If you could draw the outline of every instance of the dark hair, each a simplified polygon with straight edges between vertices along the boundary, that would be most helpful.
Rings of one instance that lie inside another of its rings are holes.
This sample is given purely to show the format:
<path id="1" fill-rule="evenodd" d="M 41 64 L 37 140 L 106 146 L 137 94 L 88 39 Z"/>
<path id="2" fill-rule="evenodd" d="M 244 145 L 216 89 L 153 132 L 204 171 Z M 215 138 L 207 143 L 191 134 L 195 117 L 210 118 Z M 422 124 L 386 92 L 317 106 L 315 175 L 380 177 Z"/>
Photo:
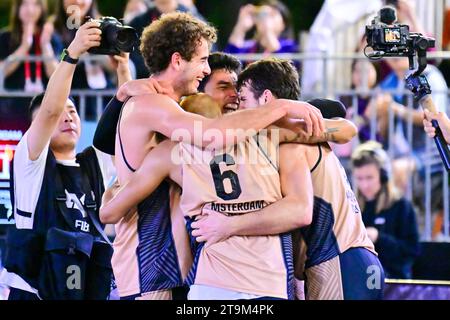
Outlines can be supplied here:
<path id="1" fill-rule="evenodd" d="M 215 28 L 187 13 L 176 12 L 165 14 L 145 28 L 142 35 L 140 49 L 146 64 L 151 74 L 159 73 L 167 68 L 174 53 L 178 52 L 184 60 L 190 61 L 202 39 L 206 39 L 210 45 L 216 41 L 217 37 Z"/>
<path id="2" fill-rule="evenodd" d="M 282 33 L 279 38 L 288 39 L 293 39 L 294 37 L 294 33 L 292 21 L 292 15 L 289 9 L 283 2 L 276 0 L 259 0 L 258 2 L 257 0 L 257 5 L 267 5 L 272 7 L 279 11 L 282 17 L 285 27 Z"/>
<path id="3" fill-rule="evenodd" d="M 20 45 L 22 37 L 23 32 L 22 25 L 19 14 L 20 8 L 24 0 L 14 0 L 11 8 L 10 15 L 10 19 L 9 30 L 11 33 L 11 38 L 10 47 L 15 48 Z M 37 23 L 38 28 L 42 29 L 47 19 L 47 8 L 45 0 L 38 0 L 38 4 L 40 5 L 42 12 L 40 17 Z"/>
<path id="4" fill-rule="evenodd" d="M 44 97 L 45 96 L 45 92 L 42 92 L 42 93 L 35 95 L 32 99 L 29 105 L 29 119 L 32 120 L 32 116 L 34 111 L 38 109 L 41 105 Z"/>
<path id="5" fill-rule="evenodd" d="M 209 55 L 208 62 L 211 70 L 211 74 L 205 77 L 201 82 L 198 89 L 199 91 L 203 92 L 205 87 L 209 80 L 213 72 L 217 70 L 225 70 L 231 72 L 235 72 L 238 76 L 242 68 L 242 63 L 235 57 L 229 54 L 221 52 L 216 52 Z"/>
<path id="6" fill-rule="evenodd" d="M 45 95 L 45 91 L 34 96 L 31 101 L 28 108 L 28 112 L 30 121 L 32 120 L 32 116 L 34 111 L 38 109 L 39 109 L 42 104 Z M 73 102 L 75 106 L 75 99 L 74 101 L 73 97 L 69 96 L 68 99 L 72 101 Z"/>
<path id="7" fill-rule="evenodd" d="M 298 100 L 300 97 L 300 92 L 299 75 L 291 61 L 273 58 L 268 58 L 252 63 L 245 68 L 238 77 L 238 90 L 244 85 L 249 85 L 256 100 L 262 95 L 265 90 L 269 90 L 278 98 L 285 99 Z"/>
<path id="8" fill-rule="evenodd" d="M 63 42 L 65 46 L 68 46 L 75 36 L 77 29 L 69 30 L 67 27 L 67 20 L 68 18 L 66 10 L 64 6 L 64 0 L 57 0 L 55 7 L 54 24 L 55 29 L 61 37 Z M 99 14 L 97 5 L 96 0 L 92 0 L 91 6 L 86 14 L 86 16 L 94 18 L 98 18 Z M 81 25 L 85 22 L 85 17 L 82 17 Z"/>

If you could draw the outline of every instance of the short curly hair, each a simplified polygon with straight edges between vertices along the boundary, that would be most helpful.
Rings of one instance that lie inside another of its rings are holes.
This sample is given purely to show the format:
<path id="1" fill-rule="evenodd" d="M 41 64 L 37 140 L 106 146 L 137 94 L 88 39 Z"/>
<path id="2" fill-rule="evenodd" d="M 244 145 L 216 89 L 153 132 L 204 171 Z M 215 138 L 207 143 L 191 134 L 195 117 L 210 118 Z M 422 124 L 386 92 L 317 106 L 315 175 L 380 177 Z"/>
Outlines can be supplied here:
<path id="1" fill-rule="evenodd" d="M 202 39 L 206 40 L 210 46 L 217 41 L 217 33 L 215 28 L 187 13 L 176 12 L 165 14 L 145 28 L 142 35 L 140 49 L 146 64 L 151 74 L 156 74 L 166 69 L 169 65 L 172 55 L 177 52 L 187 61 L 191 60 L 196 50 Z"/>

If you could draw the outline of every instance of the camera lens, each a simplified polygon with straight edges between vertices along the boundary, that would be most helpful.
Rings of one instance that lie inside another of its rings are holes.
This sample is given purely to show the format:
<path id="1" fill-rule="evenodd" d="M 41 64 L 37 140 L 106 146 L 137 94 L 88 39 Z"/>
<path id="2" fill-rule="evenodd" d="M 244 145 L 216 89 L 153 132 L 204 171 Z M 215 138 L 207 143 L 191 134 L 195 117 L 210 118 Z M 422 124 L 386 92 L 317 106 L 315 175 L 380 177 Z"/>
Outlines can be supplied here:
<path id="1" fill-rule="evenodd" d="M 117 40 L 116 45 L 119 50 L 123 52 L 131 52 L 133 49 L 135 45 L 138 40 L 138 37 L 134 29 L 129 27 L 123 27 L 118 30 L 117 35 Z"/>

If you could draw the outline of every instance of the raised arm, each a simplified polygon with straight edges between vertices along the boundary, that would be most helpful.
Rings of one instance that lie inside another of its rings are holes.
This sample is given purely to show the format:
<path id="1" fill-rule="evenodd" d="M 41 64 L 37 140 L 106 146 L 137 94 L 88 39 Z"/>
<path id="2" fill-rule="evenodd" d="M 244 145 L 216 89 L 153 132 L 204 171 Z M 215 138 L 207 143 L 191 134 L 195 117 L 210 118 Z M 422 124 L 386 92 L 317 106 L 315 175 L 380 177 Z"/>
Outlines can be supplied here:
<path id="1" fill-rule="evenodd" d="M 166 140 L 149 152 L 140 167 L 131 177 L 129 181 L 122 186 L 116 191 L 112 192 L 114 194 L 111 200 L 107 202 L 108 193 L 104 200 L 100 212 L 100 219 L 103 224 L 115 224 L 156 189 L 166 177 L 170 176 L 171 170 L 174 166 L 171 157 L 172 148 L 174 144 L 170 141 Z M 108 191 L 110 195 L 112 191 Z"/>
<path id="2" fill-rule="evenodd" d="M 49 81 L 45 95 L 36 117 L 30 127 L 28 137 L 28 148 L 30 160 L 36 160 L 48 143 L 52 135 L 58 124 L 59 119 L 63 112 L 67 100 L 69 96 L 73 77 L 76 65 L 65 62 L 60 62 Z M 75 38 L 69 46 L 68 51 L 71 58 L 77 59 L 90 48 L 96 46 L 100 46 L 101 34 L 99 27 L 98 29 L 99 24 L 95 22 L 89 22 L 80 27 L 76 34 Z"/>
<path id="3" fill-rule="evenodd" d="M 325 128 L 320 111 L 308 103 L 297 101 L 278 99 L 258 108 L 235 112 L 216 119 L 211 119 L 185 112 L 172 100 L 166 96 L 153 94 L 130 98 L 127 104 L 134 112 L 133 119 L 148 127 L 150 131 L 155 131 L 159 132 L 175 141 L 181 141 L 210 149 L 221 149 L 226 145 L 233 145 L 246 139 L 244 135 L 237 135 L 238 130 L 257 132 L 284 117 L 296 119 L 303 119 L 307 135 L 313 134 L 317 136 L 322 135 Z"/>
<path id="4" fill-rule="evenodd" d="M 228 217 L 220 213 L 212 211 L 205 211 L 198 221 L 194 222 L 191 226 L 195 229 L 192 234 L 197 237 L 197 241 L 212 243 L 225 240 L 229 237 L 237 235 L 246 236 L 251 236 L 274 235 L 290 231 L 310 224 L 312 220 L 313 200 L 314 196 L 310 170 L 305 152 L 302 150 L 303 146 L 292 144 L 285 144 L 280 147 L 280 174 L 281 186 L 283 198 L 261 210 L 243 215 Z"/>

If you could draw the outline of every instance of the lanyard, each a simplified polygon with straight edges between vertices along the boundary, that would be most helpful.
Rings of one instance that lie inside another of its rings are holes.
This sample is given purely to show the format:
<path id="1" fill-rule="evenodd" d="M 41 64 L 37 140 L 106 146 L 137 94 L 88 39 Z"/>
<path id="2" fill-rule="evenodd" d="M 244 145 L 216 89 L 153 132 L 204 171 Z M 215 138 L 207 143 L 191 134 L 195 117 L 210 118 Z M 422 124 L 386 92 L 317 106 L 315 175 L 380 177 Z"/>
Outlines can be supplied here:
<path id="1" fill-rule="evenodd" d="M 35 83 L 40 82 L 38 83 L 42 82 L 42 61 L 36 61 L 35 64 Z M 42 53 L 40 43 L 40 34 L 33 36 L 34 48 L 35 57 L 36 56 L 41 56 Z M 26 82 L 31 82 L 31 64 L 29 60 L 25 60 L 25 78 Z"/>

